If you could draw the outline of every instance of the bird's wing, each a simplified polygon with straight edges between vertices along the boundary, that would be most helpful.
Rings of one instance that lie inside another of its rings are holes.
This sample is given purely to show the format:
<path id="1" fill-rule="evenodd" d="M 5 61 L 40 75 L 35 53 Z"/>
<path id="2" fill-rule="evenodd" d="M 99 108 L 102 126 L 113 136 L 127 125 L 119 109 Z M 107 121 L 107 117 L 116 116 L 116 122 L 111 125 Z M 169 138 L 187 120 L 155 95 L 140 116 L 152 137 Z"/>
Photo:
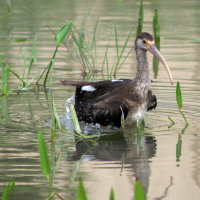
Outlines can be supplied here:
<path id="1" fill-rule="evenodd" d="M 116 100 L 112 99 L 114 100 L 108 101 L 102 101 L 97 103 L 93 103 L 93 105 L 91 102 L 82 106 L 82 108 L 80 105 L 78 106 L 75 105 L 78 117 L 80 121 L 84 121 L 90 123 L 98 123 L 105 126 L 108 125 L 112 125 L 118 127 L 122 126 L 121 125 L 121 121 L 122 117 L 123 114 L 124 118 L 125 119 L 128 114 L 128 108 L 125 102 L 124 101 Z"/>
<path id="2" fill-rule="evenodd" d="M 69 85 L 78 87 L 91 86 L 95 88 L 96 89 L 102 88 L 105 87 L 114 87 L 126 82 L 130 82 L 132 80 L 128 79 L 118 79 L 116 80 L 111 80 L 99 81 L 95 82 L 89 81 L 90 82 L 86 81 L 75 81 L 63 80 L 59 81 L 64 85 Z"/>
<path id="3" fill-rule="evenodd" d="M 76 102 L 78 101 L 82 101 L 93 100 L 105 95 L 112 92 L 113 90 L 121 85 L 131 81 L 130 79 L 120 79 L 118 80 L 109 80 L 94 82 L 76 81 L 61 81 L 61 82 L 63 85 L 67 85 L 76 86 L 76 91 L 75 98 Z"/>

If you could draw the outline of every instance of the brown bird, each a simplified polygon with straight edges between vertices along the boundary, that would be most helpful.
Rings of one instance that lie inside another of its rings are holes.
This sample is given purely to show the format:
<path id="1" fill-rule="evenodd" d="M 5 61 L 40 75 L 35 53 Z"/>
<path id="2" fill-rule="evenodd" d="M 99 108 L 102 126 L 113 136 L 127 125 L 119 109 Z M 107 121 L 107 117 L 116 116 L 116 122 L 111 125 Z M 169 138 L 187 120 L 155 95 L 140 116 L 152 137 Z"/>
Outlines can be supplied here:
<path id="1" fill-rule="evenodd" d="M 146 54 L 149 50 L 153 55 L 157 57 L 167 70 L 171 83 L 173 84 L 172 76 L 169 68 L 165 60 L 160 53 L 156 47 L 154 41 L 153 37 L 148 33 L 144 32 L 136 37 L 135 43 L 135 47 L 137 63 L 137 72 L 134 80 L 128 79 L 108 80 L 95 82 L 69 81 L 65 80 L 60 82 L 64 85 L 69 85 L 76 86 L 75 103 L 75 108 L 79 121 L 84 121 L 88 123 L 97 123 L 105 126 L 110 125 L 120 127 L 121 125 L 122 114 L 125 120 L 125 125 L 130 126 L 132 125 L 134 121 L 138 122 L 139 120 L 143 119 L 145 112 L 149 110 L 155 109 L 157 105 L 157 100 L 155 95 L 153 95 L 150 89 L 151 83 L 149 66 L 148 64 Z"/>

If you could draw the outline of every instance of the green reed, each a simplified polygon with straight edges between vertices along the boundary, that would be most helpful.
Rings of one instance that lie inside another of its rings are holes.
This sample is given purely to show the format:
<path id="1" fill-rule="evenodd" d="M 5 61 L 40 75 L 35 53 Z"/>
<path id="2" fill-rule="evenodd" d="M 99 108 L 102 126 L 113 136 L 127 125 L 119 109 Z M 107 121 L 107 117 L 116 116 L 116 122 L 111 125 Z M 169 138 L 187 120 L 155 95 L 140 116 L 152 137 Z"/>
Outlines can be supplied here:
<path id="1" fill-rule="evenodd" d="M 49 183 L 50 181 L 51 169 L 51 165 L 49 159 L 48 152 L 45 141 L 43 135 L 42 131 L 41 133 L 40 131 L 38 134 L 38 142 L 39 146 L 38 144 L 40 159 L 40 163 L 41 169 L 46 178 Z"/>
<path id="2" fill-rule="evenodd" d="M 80 135 L 81 133 L 82 135 L 82 133 L 79 122 L 77 116 L 74 106 L 71 104 L 70 103 L 70 108 L 71 116 L 74 127 L 75 132 Z"/>
<path id="3" fill-rule="evenodd" d="M 109 199 L 110 200 L 115 200 L 115 197 L 113 188 L 111 188 Z"/>
<path id="4" fill-rule="evenodd" d="M 124 63 L 132 50 L 132 49 L 124 56 L 125 51 L 127 48 L 128 43 L 131 37 L 133 30 L 131 30 L 126 39 L 124 43 L 124 45 L 122 45 L 121 50 L 121 52 L 119 52 L 120 50 L 119 51 L 118 40 L 117 31 L 115 31 L 115 38 L 116 44 L 117 58 L 115 63 L 114 61 L 114 63 L 111 70 L 111 76 L 112 74 L 115 78 L 116 76 L 117 71 L 121 68 Z M 123 61 L 122 59 L 123 57 Z"/>
<path id="5" fill-rule="evenodd" d="M 143 1 L 141 1 L 140 8 L 139 7 L 138 21 L 136 35 L 140 35 L 138 34 L 142 33 L 143 25 L 144 12 L 143 9 Z"/>
<path id="6" fill-rule="evenodd" d="M 6 187 L 4 189 L 2 195 L 1 200 L 8 200 L 10 195 L 13 191 L 15 188 L 15 182 L 13 182 L 10 180 Z"/>
<path id="7" fill-rule="evenodd" d="M 186 117 L 183 112 L 182 109 L 183 104 L 182 103 L 182 94 L 180 84 L 181 83 L 177 82 L 176 87 L 176 99 L 179 111 L 183 118 L 186 124 L 186 128 L 189 124 Z"/>
<path id="8" fill-rule="evenodd" d="M 2 85 L 1 83 L 2 87 L 1 85 L 1 91 L 3 95 L 7 95 L 9 90 L 8 91 L 8 87 L 9 75 L 10 69 L 9 65 L 5 64 L 1 59 L 0 57 L 0 64 L 2 68 L 2 75 L 1 79 Z"/>
<path id="9" fill-rule="evenodd" d="M 136 180 L 134 188 L 134 200 L 146 200 L 146 195 L 142 184 L 140 180 Z"/>
<path id="10" fill-rule="evenodd" d="M 160 49 L 160 26 L 158 18 L 158 13 L 157 9 L 155 9 L 153 19 L 153 27 L 154 37 L 155 43 L 157 48 Z"/>
<path id="11" fill-rule="evenodd" d="M 79 62 L 83 68 L 83 73 L 86 74 L 91 74 L 95 72 L 97 63 L 96 46 L 96 34 L 98 26 L 99 19 L 97 19 L 93 29 L 93 35 L 91 40 L 91 44 L 88 42 L 86 42 L 86 35 L 84 31 L 85 31 L 84 29 L 78 30 L 74 25 L 74 30 L 72 34 L 73 43 L 72 41 L 71 43 L 72 47 L 71 47 L 75 52 L 75 56 L 73 56 L 74 60 Z"/>
<path id="12" fill-rule="evenodd" d="M 22 85 L 21 86 L 19 89 L 21 90 L 25 90 L 29 88 L 27 87 L 31 84 L 30 80 L 30 76 L 33 65 L 36 60 L 35 54 L 37 38 L 37 34 L 36 34 L 34 39 L 31 51 L 30 60 L 28 60 L 27 56 L 27 52 L 26 48 L 24 48 L 22 53 L 23 55 L 24 64 L 23 65 L 23 72 L 22 76 L 13 70 L 9 67 L 9 69 L 8 69 L 10 73 L 14 75 L 17 79 L 19 79 Z"/>
<path id="13" fill-rule="evenodd" d="M 75 199 L 80 200 L 87 200 L 88 199 L 86 193 L 82 179 L 80 179 L 79 182 L 77 190 L 77 198 Z"/>
<path id="14" fill-rule="evenodd" d="M 146 195 L 142 184 L 140 180 L 136 180 L 134 187 L 134 200 L 146 200 Z M 77 191 L 77 195 L 76 200 L 88 200 L 84 185 L 83 181 L 81 180 L 83 179 L 80 179 L 78 184 Z M 110 200 L 115 200 L 115 197 L 113 188 L 112 187 L 110 192 L 109 199 Z"/>
<path id="15" fill-rule="evenodd" d="M 158 13 L 157 9 L 155 9 L 153 19 L 153 26 L 154 38 L 156 47 L 160 50 L 160 26 L 158 18 Z M 154 78 L 157 78 L 158 74 L 159 66 L 159 61 L 154 55 L 153 57 L 153 66 Z"/>
<path id="16" fill-rule="evenodd" d="M 38 84 L 42 77 L 45 75 L 43 84 L 45 88 L 46 86 L 46 85 L 50 71 L 52 68 L 54 64 L 54 60 L 59 47 L 61 43 L 63 43 L 65 39 L 69 34 L 73 23 L 71 22 L 73 21 L 68 21 L 58 32 L 55 37 L 55 42 L 56 40 L 57 45 L 55 49 L 52 57 L 51 60 L 47 66 L 44 70 L 39 77 L 36 82 Z"/>

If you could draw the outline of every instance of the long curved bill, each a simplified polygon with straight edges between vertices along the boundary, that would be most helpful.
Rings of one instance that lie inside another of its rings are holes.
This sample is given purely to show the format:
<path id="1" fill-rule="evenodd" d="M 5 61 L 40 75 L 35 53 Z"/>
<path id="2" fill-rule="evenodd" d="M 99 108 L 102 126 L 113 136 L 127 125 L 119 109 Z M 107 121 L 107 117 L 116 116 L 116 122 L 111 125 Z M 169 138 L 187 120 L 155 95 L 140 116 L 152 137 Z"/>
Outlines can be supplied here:
<path id="1" fill-rule="evenodd" d="M 170 79 L 171 84 L 173 85 L 173 80 L 171 72 L 165 60 L 159 51 L 156 47 L 154 43 L 153 44 L 149 44 L 148 47 L 148 49 L 153 55 L 157 57 L 164 66 L 167 71 L 168 74 Z"/>

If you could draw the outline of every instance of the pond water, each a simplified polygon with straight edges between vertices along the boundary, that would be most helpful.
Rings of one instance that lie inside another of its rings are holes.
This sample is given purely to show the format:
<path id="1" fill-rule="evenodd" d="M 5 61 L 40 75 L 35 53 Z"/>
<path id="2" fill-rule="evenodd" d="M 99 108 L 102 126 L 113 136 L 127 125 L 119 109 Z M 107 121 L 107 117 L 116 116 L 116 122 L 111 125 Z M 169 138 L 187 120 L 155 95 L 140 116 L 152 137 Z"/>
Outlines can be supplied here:
<path id="1" fill-rule="evenodd" d="M 53 189 L 64 199 L 75 199 L 77 184 L 80 177 L 83 179 L 89 200 L 104 200 L 109 199 L 110 188 L 114 188 L 116 199 L 125 200 L 133 199 L 133 188 L 136 178 L 142 181 L 148 200 L 162 199 L 177 200 L 189 199 L 196 200 L 200 199 L 200 92 L 199 88 L 200 82 L 200 41 L 199 37 L 200 29 L 200 0 L 182 0 L 172 1 L 146 0 L 144 4 L 144 31 L 152 33 L 152 21 L 154 9 L 158 9 L 161 32 L 161 51 L 170 66 L 174 79 L 182 84 L 183 111 L 189 123 L 187 127 L 183 118 L 178 111 L 176 102 L 175 87 L 170 85 L 166 72 L 160 64 L 157 79 L 152 69 L 152 89 L 158 100 L 158 105 L 155 111 L 146 113 L 145 124 L 139 145 L 132 129 L 132 134 L 120 131 L 114 137 L 103 137 L 94 143 L 86 141 L 77 141 L 70 135 L 58 132 L 55 146 L 57 155 L 61 155 L 57 165 Z M 37 32 L 36 61 L 33 67 L 30 78 L 39 75 L 48 64 L 53 54 L 55 48 L 54 35 L 67 20 L 72 20 L 78 29 L 84 28 L 86 41 L 90 42 L 93 36 L 94 24 L 99 19 L 96 37 L 97 48 L 95 65 L 97 73 L 85 76 L 86 80 L 101 80 L 108 77 L 106 67 L 101 74 L 103 59 L 109 42 L 110 45 L 108 56 L 108 65 L 112 66 L 116 56 L 114 33 L 114 23 L 118 32 L 119 45 L 123 45 L 131 30 L 133 29 L 132 37 L 128 43 L 127 52 L 133 47 L 140 1 L 130 0 L 111 0 L 107 1 L 77 0 L 34 0 L 19 0 L 11 2 L 11 14 L 6 0 L 0 2 L 0 53 L 13 69 L 21 75 L 23 71 L 23 59 L 22 52 L 26 49 L 29 57 L 34 37 Z M 69 126 L 65 119 L 66 111 L 65 106 L 66 100 L 74 95 L 74 87 L 63 87 L 58 80 L 80 80 L 84 78 L 81 64 L 72 58 L 73 52 L 61 44 L 56 58 L 52 75 L 52 82 L 47 93 L 43 91 L 25 91 L 18 93 L 16 89 L 21 85 L 15 76 L 10 75 L 9 85 L 10 91 L 9 96 L 0 96 L 0 197 L 4 188 L 10 179 L 16 183 L 16 187 L 13 192 L 12 199 L 29 199 L 34 200 L 48 198 L 48 184 L 40 169 L 38 149 L 38 131 L 44 131 L 45 139 L 49 147 L 49 153 L 53 160 L 53 151 L 50 144 L 50 133 L 49 122 L 52 118 L 51 103 L 51 95 L 53 96 L 58 113 L 65 127 Z M 133 50 L 117 74 L 117 78 L 134 78 L 136 62 Z M 176 155 L 177 145 L 182 142 L 181 155 L 178 161 Z M 173 126 L 168 118 L 169 116 L 176 122 Z M 152 67 L 152 56 L 149 54 L 149 62 Z M 93 132 L 97 133 L 100 129 L 94 128 Z"/>

